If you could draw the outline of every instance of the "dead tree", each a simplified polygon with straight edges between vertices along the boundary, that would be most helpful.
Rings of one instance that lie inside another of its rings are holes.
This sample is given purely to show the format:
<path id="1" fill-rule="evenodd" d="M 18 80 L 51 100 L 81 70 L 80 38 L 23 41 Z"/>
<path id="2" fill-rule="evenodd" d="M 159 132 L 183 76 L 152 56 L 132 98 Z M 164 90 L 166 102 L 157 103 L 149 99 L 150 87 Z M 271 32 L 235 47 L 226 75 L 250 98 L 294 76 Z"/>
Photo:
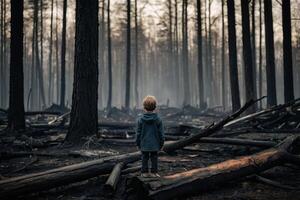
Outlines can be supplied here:
<path id="1" fill-rule="evenodd" d="M 125 93 L 125 108 L 128 110 L 130 107 L 130 82 L 131 68 L 131 1 L 129 0 L 127 0 L 127 33 L 126 52 L 126 74 Z"/>
<path id="2" fill-rule="evenodd" d="M 93 0 L 89 1 L 83 0 L 76 0 L 76 13 L 75 54 L 74 84 L 73 90 L 71 114 L 70 117 L 70 125 L 66 139 L 71 142 L 80 141 L 81 137 L 91 135 L 97 133 L 98 114 L 97 103 L 98 97 L 97 93 L 98 85 L 98 0 Z"/>
<path id="3" fill-rule="evenodd" d="M 291 34 L 291 15 L 290 0 L 283 0 L 282 3 L 282 16 L 283 36 L 283 52 L 284 72 L 284 98 L 286 103 L 294 99 L 294 95 L 293 76 L 293 70 L 292 55 Z"/>
<path id="4" fill-rule="evenodd" d="M 229 55 L 229 59 L 230 79 L 231 96 L 232 104 L 232 110 L 235 111 L 239 109 L 240 107 L 240 98 L 239 85 L 238 76 L 237 59 L 236 38 L 235 17 L 235 13 L 234 0 L 227 0 L 228 21 L 228 37 Z"/>
<path id="5" fill-rule="evenodd" d="M 124 164 L 125 163 L 121 162 L 117 164 L 116 164 L 113 169 L 111 173 L 110 174 L 110 175 L 105 184 L 104 187 L 105 192 L 109 194 L 113 194 L 116 189 L 118 183 L 120 178 L 122 169 L 124 165 Z"/>
<path id="6" fill-rule="evenodd" d="M 48 87 L 48 103 L 50 106 L 53 96 L 52 82 L 53 80 L 52 63 L 53 45 L 53 14 L 54 4 L 54 0 L 51 0 L 51 5 L 50 28 L 49 48 L 48 66 L 49 67 L 48 76 L 48 82 L 49 80 Z"/>
<path id="7" fill-rule="evenodd" d="M 248 101 L 251 99 L 256 99 L 256 96 L 254 86 L 254 80 L 253 63 L 252 50 L 251 46 L 250 31 L 249 10 L 249 5 L 248 1 L 241 0 L 241 5 L 242 25 L 242 32 L 243 50 L 244 66 L 245 70 L 244 70 L 246 97 L 246 101 Z M 252 113 L 255 112 L 256 108 L 254 106 L 249 109 L 248 108 L 248 113 Z"/>
<path id="8" fill-rule="evenodd" d="M 116 164 L 122 162 L 125 164 L 136 161 L 140 158 L 140 152 L 136 152 L 132 153 L 126 154 L 121 155 L 113 156 L 91 161 L 85 162 L 57 168 L 37 173 L 29 174 L 0 181 L 0 197 L 13 197 L 43 190 L 45 190 L 84 180 L 100 175 L 106 174 L 110 172 Z M 81 0 L 85 2 L 87 0 Z M 96 4 L 94 8 L 97 8 Z"/>
<path id="9" fill-rule="evenodd" d="M 273 106 L 277 104 L 276 89 L 275 65 L 274 46 L 274 35 L 273 26 L 272 5 L 272 0 L 264 0 L 264 8 L 265 28 L 265 38 L 266 58 L 266 66 L 267 86 L 267 106 L 269 107 Z"/>
<path id="10" fill-rule="evenodd" d="M 229 160 L 202 168 L 198 168 L 191 170 L 163 177 L 158 179 L 145 179 L 138 177 L 132 178 L 130 186 L 137 191 L 139 195 L 143 196 L 143 198 L 148 197 L 151 199 L 172 199 L 181 196 L 186 196 L 199 193 L 199 192 L 215 188 L 215 186 L 245 177 L 253 174 L 257 174 L 271 168 L 287 162 L 300 164 L 300 157 L 293 153 L 299 153 L 294 151 L 295 147 L 299 145 L 300 137 L 291 136 L 286 139 L 276 147 L 251 155 Z"/>
<path id="11" fill-rule="evenodd" d="M 62 38 L 61 55 L 61 80 L 60 85 L 61 83 L 60 96 L 60 106 L 63 107 L 65 106 L 65 75 L 66 77 L 65 71 L 65 67 L 66 43 L 66 33 L 67 9 L 67 0 L 64 0 L 63 3 L 63 19 L 62 34 Z"/>
<path id="12" fill-rule="evenodd" d="M 11 54 L 10 67 L 10 86 L 9 101 L 8 124 L 8 128 L 12 130 L 17 130 L 25 128 L 24 105 L 24 86 L 23 63 L 23 17 L 24 1 L 20 0 L 12 0 L 11 3 L 11 51 L 10 56 Z"/>
<path id="13" fill-rule="evenodd" d="M 112 103 L 112 57 L 111 40 L 111 29 L 110 12 L 110 0 L 108 0 L 107 3 L 107 33 L 108 51 L 108 88 L 108 94 L 107 107 L 108 111 L 110 111 Z M 103 31 L 102 29 L 101 31 Z"/>

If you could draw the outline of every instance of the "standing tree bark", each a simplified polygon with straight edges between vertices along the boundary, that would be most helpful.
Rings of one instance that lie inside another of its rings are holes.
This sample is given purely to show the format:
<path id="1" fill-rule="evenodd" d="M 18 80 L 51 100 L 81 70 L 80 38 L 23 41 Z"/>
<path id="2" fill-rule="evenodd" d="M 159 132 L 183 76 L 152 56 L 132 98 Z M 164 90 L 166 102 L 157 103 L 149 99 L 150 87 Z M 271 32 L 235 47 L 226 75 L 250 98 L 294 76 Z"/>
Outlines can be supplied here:
<path id="1" fill-rule="evenodd" d="M 109 86 L 108 91 L 108 97 L 107 106 L 108 112 L 111 108 L 112 100 L 112 59 L 111 42 L 111 30 L 110 13 L 110 0 L 108 0 L 107 3 L 107 31 L 108 49 L 108 82 Z"/>
<path id="2" fill-rule="evenodd" d="M 227 0 L 228 21 L 228 41 L 229 51 L 229 55 L 230 83 L 231 87 L 232 107 L 232 111 L 237 111 L 240 107 L 240 96 L 239 87 L 238 76 L 237 59 L 236 38 L 235 17 L 235 11 L 234 0 Z"/>
<path id="3" fill-rule="evenodd" d="M 201 4 L 200 0 L 197 0 L 197 40 L 198 58 L 197 68 L 198 70 L 198 81 L 199 99 L 199 107 L 202 109 L 206 108 L 205 107 L 204 98 L 204 94 L 203 90 L 204 86 L 203 67 L 202 58 L 202 31 L 201 33 L 202 28 L 201 15 Z"/>
<path id="4" fill-rule="evenodd" d="M 97 133 L 98 112 L 97 107 L 97 102 L 98 96 L 97 92 L 98 84 L 98 0 L 76 0 L 76 21 L 75 44 L 75 55 L 74 78 L 72 104 L 70 119 L 70 125 L 66 139 L 67 141 L 72 142 L 80 141 L 81 137 L 91 135 Z"/>
<path id="5" fill-rule="evenodd" d="M 135 0 L 135 14 L 134 18 L 135 22 L 135 99 L 136 107 L 138 107 L 139 103 L 138 85 L 139 65 L 139 55 L 138 36 L 138 21 L 137 4 L 137 0 Z"/>
<path id="6" fill-rule="evenodd" d="M 282 3 L 282 16 L 283 36 L 283 46 L 284 76 L 284 98 L 286 103 L 294 99 L 294 95 L 293 76 L 293 69 L 292 56 L 291 35 L 291 15 L 290 0 L 283 0 Z"/>
<path id="7" fill-rule="evenodd" d="M 183 72 L 184 90 L 184 95 L 183 106 L 191 104 L 190 103 L 190 93 L 189 74 L 189 70 L 188 51 L 188 27 L 187 12 L 188 2 L 187 0 L 183 0 L 182 13 L 182 32 L 183 38 L 182 42 L 183 47 L 182 52 L 183 61 L 182 62 Z"/>
<path id="8" fill-rule="evenodd" d="M 252 41 L 251 39 L 252 45 L 251 43 L 252 51 L 252 55 L 253 73 L 253 79 L 255 100 L 257 96 L 257 80 L 256 76 L 257 76 L 256 70 L 257 66 L 256 61 L 256 35 L 255 16 L 256 0 L 252 0 L 252 11 L 251 9 L 252 15 L 251 13 L 252 20 L 251 18 L 252 28 L 251 33 Z"/>
<path id="9" fill-rule="evenodd" d="M 258 86 L 259 84 L 258 93 L 259 97 L 262 97 L 262 0 L 259 0 L 259 79 L 258 84 L 259 82 Z M 260 101 L 260 108 L 262 108 L 262 104 Z"/>
<path id="10" fill-rule="evenodd" d="M 65 71 L 65 67 L 66 43 L 66 26 L 67 8 L 67 0 L 64 0 L 63 3 L 63 18 L 62 35 L 62 39 L 61 56 L 61 80 L 60 101 L 60 105 L 63 109 L 65 106 L 65 83 L 65 75 L 66 77 Z"/>
<path id="11" fill-rule="evenodd" d="M 130 85 L 131 67 L 131 4 L 130 0 L 127 0 L 127 34 L 126 53 L 126 72 L 125 95 L 125 106 L 126 110 L 129 110 L 130 106 Z"/>
<path id="12" fill-rule="evenodd" d="M 265 33 L 266 61 L 266 66 L 267 86 L 267 106 L 270 107 L 277 104 L 276 89 L 275 65 L 274 46 L 274 37 L 273 26 L 272 5 L 272 0 L 264 0 L 264 4 L 265 28 Z"/>
<path id="13" fill-rule="evenodd" d="M 254 80 L 253 75 L 254 77 L 253 68 L 253 61 L 251 44 L 250 33 L 249 9 L 249 5 L 248 1 L 242 0 L 241 1 L 241 5 L 242 25 L 242 33 L 243 49 L 244 65 L 245 71 L 244 69 L 245 75 L 245 84 L 246 94 L 245 92 L 246 97 L 246 101 L 248 101 L 252 99 L 256 99 L 256 97 L 254 87 Z M 247 110 L 247 113 L 251 113 L 256 111 L 255 106 L 253 106 Z"/>
<path id="14" fill-rule="evenodd" d="M 222 20 L 222 52 L 221 56 L 222 68 L 222 100 L 223 109 L 225 110 L 226 106 L 226 96 L 225 92 L 226 88 L 225 76 L 226 72 L 225 65 L 225 23 L 224 8 L 225 0 L 222 0 L 222 6 L 221 10 Z"/>
<path id="15" fill-rule="evenodd" d="M 9 101 L 8 124 L 8 128 L 12 130 L 16 130 L 25 129 L 24 104 L 24 86 L 23 63 L 23 20 L 24 0 L 12 0 L 11 3 L 11 49 L 10 56 L 11 54 L 10 61 L 10 84 Z"/>
<path id="16" fill-rule="evenodd" d="M 49 68 L 49 72 L 48 78 L 49 76 L 48 91 L 48 103 L 51 104 L 52 99 L 53 95 L 52 90 L 52 72 L 52 61 L 53 43 L 53 14 L 54 4 L 54 0 L 51 0 L 51 6 L 50 27 L 50 31 L 49 48 L 49 56 L 48 60 L 49 64 L 48 63 Z"/>

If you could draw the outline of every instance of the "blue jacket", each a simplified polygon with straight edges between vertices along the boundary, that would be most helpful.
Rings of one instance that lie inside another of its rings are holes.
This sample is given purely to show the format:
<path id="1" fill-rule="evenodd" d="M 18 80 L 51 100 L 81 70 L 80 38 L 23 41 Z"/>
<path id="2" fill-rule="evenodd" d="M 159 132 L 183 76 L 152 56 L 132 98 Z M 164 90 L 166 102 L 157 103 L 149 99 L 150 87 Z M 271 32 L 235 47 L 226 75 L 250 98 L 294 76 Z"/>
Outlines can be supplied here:
<path id="1" fill-rule="evenodd" d="M 141 151 L 159 151 L 162 147 L 164 143 L 164 133 L 162 121 L 156 113 L 144 113 L 142 117 L 139 118 L 137 122 L 136 137 L 136 143 L 138 147 L 139 147 Z"/>

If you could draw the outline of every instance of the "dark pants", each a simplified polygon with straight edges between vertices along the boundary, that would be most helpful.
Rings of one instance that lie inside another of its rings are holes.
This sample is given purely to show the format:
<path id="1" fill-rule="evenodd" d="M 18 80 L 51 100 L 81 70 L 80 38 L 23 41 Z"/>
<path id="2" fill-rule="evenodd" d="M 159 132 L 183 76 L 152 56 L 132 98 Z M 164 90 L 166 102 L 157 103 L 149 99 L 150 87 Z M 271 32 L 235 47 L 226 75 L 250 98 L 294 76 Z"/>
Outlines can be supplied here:
<path id="1" fill-rule="evenodd" d="M 142 151 L 142 165 L 141 172 L 143 173 L 147 173 L 149 172 L 148 163 L 150 157 L 151 163 L 151 173 L 157 173 L 158 171 L 158 155 L 156 151 L 152 152 L 150 152 Z"/>

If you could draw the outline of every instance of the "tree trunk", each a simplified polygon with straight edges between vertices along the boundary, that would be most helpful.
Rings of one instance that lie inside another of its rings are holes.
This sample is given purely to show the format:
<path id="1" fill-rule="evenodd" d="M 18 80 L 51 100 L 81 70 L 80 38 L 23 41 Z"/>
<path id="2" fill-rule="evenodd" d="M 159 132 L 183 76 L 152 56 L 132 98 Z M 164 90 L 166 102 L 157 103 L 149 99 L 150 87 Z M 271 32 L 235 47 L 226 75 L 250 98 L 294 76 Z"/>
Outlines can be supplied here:
<path id="1" fill-rule="evenodd" d="M 124 164 L 125 163 L 121 162 L 117 164 L 116 164 L 113 169 L 109 177 L 104 186 L 104 189 L 105 193 L 112 194 L 116 190 L 118 182 L 119 182 L 121 174 L 122 169 L 124 165 Z"/>
<path id="2" fill-rule="evenodd" d="M 251 13 L 252 21 L 251 19 L 252 25 L 251 35 L 252 39 L 251 41 L 252 43 L 251 45 L 252 49 L 252 55 L 253 73 L 254 94 L 254 98 L 257 98 L 257 81 L 256 74 L 257 69 L 256 55 L 256 32 L 255 16 L 256 0 L 252 0 L 252 11 L 251 9 L 252 15 Z"/>
<path id="3" fill-rule="evenodd" d="M 189 72 L 189 68 L 188 43 L 188 27 L 187 12 L 188 2 L 187 0 L 183 0 L 182 13 L 182 32 L 183 38 L 182 42 L 183 44 L 182 51 L 182 55 L 183 61 L 182 59 L 183 66 L 182 64 L 183 69 L 183 73 L 184 91 L 184 96 L 183 105 L 185 106 L 190 104 L 191 97 L 190 96 Z"/>
<path id="4" fill-rule="evenodd" d="M 225 76 L 226 72 L 225 57 L 225 23 L 224 8 L 225 0 L 222 0 L 222 6 L 221 10 L 222 20 L 222 52 L 221 56 L 222 68 L 222 101 L 223 108 L 225 111 L 226 107 L 226 83 Z"/>
<path id="5" fill-rule="evenodd" d="M 266 62 L 266 66 L 267 86 L 267 106 L 269 107 L 273 106 L 277 104 L 276 89 L 275 65 L 274 50 L 274 37 L 273 26 L 272 5 L 272 0 L 264 0 L 264 5 L 265 11 L 264 9 L 265 23 L 265 34 Z"/>
<path id="6" fill-rule="evenodd" d="M 122 162 L 125 164 L 136 161 L 140 159 L 140 151 L 132 153 L 114 156 L 104 158 L 71 165 L 57 168 L 37 173 L 29 174 L 0 181 L 0 195 L 7 197 L 13 197 L 39 191 L 53 188 L 76 182 L 82 181 L 90 178 L 105 174 L 110 172 L 116 164 Z M 97 5 L 94 5 L 94 8 L 97 8 Z M 89 0 L 88 3 L 92 3 Z M 85 32 L 88 29 L 84 29 Z M 87 2 L 86 0 L 81 1 Z"/>
<path id="7" fill-rule="evenodd" d="M 136 105 L 134 106 L 138 107 L 139 103 L 139 97 L 138 88 L 139 80 L 138 82 L 139 74 L 139 43 L 138 38 L 139 40 L 138 33 L 138 21 L 137 4 L 137 0 L 135 0 L 135 32 L 135 103 Z"/>
<path id="8" fill-rule="evenodd" d="M 130 107 L 130 87 L 131 67 L 131 4 L 130 0 L 127 0 L 127 33 L 126 52 L 126 74 L 125 93 L 125 108 L 128 110 Z"/>
<path id="9" fill-rule="evenodd" d="M 81 137 L 92 135 L 97 133 L 98 116 L 97 103 L 98 97 L 97 93 L 98 85 L 98 16 L 98 0 L 92 0 L 88 1 L 84 0 L 76 0 L 76 21 L 75 44 L 75 57 L 74 80 L 71 114 L 70 121 L 70 125 L 66 139 L 71 142 L 80 141 Z"/>
<path id="10" fill-rule="evenodd" d="M 294 136 L 286 138 L 279 146 L 251 155 L 229 160 L 219 163 L 211 165 L 207 167 L 199 168 L 167 176 L 157 179 L 145 179 L 138 177 L 132 178 L 130 186 L 134 188 L 139 195 L 143 196 L 143 198 L 148 197 L 151 199 L 170 199 L 196 194 L 205 190 L 212 189 L 217 185 L 219 185 L 251 175 L 256 174 L 286 162 L 292 162 L 290 157 L 295 158 L 295 156 L 289 152 L 289 149 L 298 145 L 299 143 L 299 137 L 292 137 Z"/>
<path id="11" fill-rule="evenodd" d="M 236 40 L 235 15 L 235 11 L 234 0 L 227 0 L 228 21 L 228 37 L 229 55 L 229 59 L 230 79 L 231 94 L 232 106 L 232 110 L 235 111 L 239 109 L 240 107 L 240 100 L 239 83 L 238 78 L 237 57 Z"/>
<path id="12" fill-rule="evenodd" d="M 108 0 L 107 3 L 107 27 L 108 51 L 108 82 L 109 86 L 108 90 L 108 94 L 107 109 L 109 110 L 111 109 L 112 101 L 112 58 L 111 41 L 111 29 L 110 12 L 110 0 Z"/>
<path id="13" fill-rule="evenodd" d="M 61 80 L 60 85 L 61 83 L 60 96 L 60 105 L 62 108 L 65 107 L 65 89 L 66 85 L 65 80 L 65 75 L 66 77 L 65 71 L 66 47 L 66 33 L 67 9 L 67 0 L 64 0 L 63 3 L 63 19 L 62 34 L 62 38 L 61 55 Z"/>
<path id="14" fill-rule="evenodd" d="M 290 0 L 283 0 L 282 3 L 282 16 L 283 36 L 283 52 L 284 72 L 284 98 L 286 103 L 294 99 L 294 95 L 293 76 L 293 70 L 292 55 L 291 34 L 291 15 Z"/>
<path id="15" fill-rule="evenodd" d="M 244 69 L 245 75 L 244 74 L 245 78 L 246 101 L 248 101 L 251 99 L 256 99 L 255 94 L 254 85 L 254 81 L 253 74 L 254 76 L 253 69 L 253 61 L 251 44 L 250 33 L 249 11 L 249 5 L 248 1 L 242 0 L 241 1 L 241 5 L 242 25 L 242 33 L 243 49 L 244 65 L 245 71 Z M 247 110 L 247 114 L 255 112 L 256 108 L 254 106 Z"/>
<path id="16" fill-rule="evenodd" d="M 59 81 L 59 73 L 60 75 L 59 70 L 59 44 L 58 23 L 58 0 L 56 0 L 56 24 L 55 28 L 56 36 L 56 41 L 55 45 L 56 51 L 56 100 L 57 104 L 59 103 L 60 99 L 59 100 L 60 95 L 59 90 L 60 86 Z"/>
<path id="17" fill-rule="evenodd" d="M 262 0 L 259 0 L 259 85 L 258 83 L 259 87 L 259 91 L 258 93 L 259 97 L 262 97 Z M 260 102 L 260 108 L 262 108 L 262 102 Z"/>
<path id="18" fill-rule="evenodd" d="M 23 20 L 24 0 L 12 0 L 11 3 L 11 49 L 10 56 L 11 54 L 10 65 L 10 86 L 9 101 L 8 124 L 8 128 L 12 130 L 16 130 L 25 129 L 24 104 L 24 86 L 23 63 Z"/>
<path id="19" fill-rule="evenodd" d="M 175 44 L 174 58 L 175 60 L 175 77 L 176 81 L 175 83 L 175 87 L 178 88 L 175 92 L 176 96 L 176 104 L 179 104 L 179 94 L 180 94 L 179 90 L 180 86 L 179 82 L 180 78 L 179 71 L 179 45 L 178 28 L 178 2 L 179 1 L 175 0 L 175 22 L 174 26 Z"/>
<path id="20" fill-rule="evenodd" d="M 199 101 L 199 105 L 200 109 L 205 109 L 204 96 L 204 79 L 203 72 L 202 53 L 202 31 L 201 12 L 201 4 L 200 0 L 197 0 L 197 41 L 198 59 L 197 63 L 198 77 L 198 83 Z"/>
<path id="21" fill-rule="evenodd" d="M 51 105 L 52 97 L 53 99 L 52 86 L 52 75 L 53 77 L 52 70 L 52 61 L 53 43 L 53 14 L 54 4 L 54 0 L 51 0 L 51 6 L 50 27 L 50 31 L 49 48 L 49 56 L 48 60 L 49 64 L 48 65 L 49 69 L 48 76 L 49 81 L 48 86 L 48 104 Z"/>

